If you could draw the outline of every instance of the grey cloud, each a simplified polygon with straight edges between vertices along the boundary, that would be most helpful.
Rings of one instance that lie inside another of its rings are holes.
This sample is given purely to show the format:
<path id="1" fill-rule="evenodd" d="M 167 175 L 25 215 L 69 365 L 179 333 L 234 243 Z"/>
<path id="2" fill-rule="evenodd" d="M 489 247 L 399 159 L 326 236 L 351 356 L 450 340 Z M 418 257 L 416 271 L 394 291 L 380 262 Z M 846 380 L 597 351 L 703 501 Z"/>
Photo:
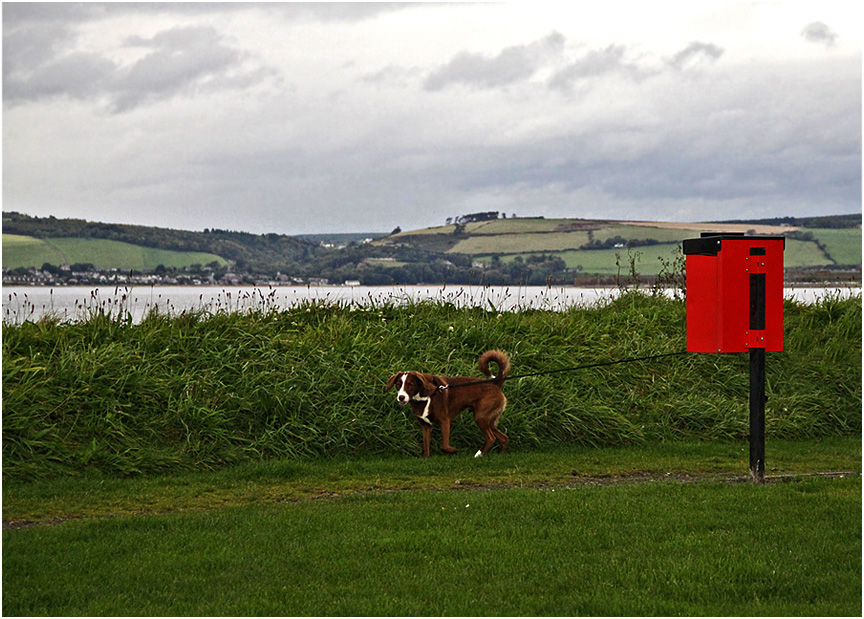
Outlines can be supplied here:
<path id="1" fill-rule="evenodd" d="M 150 38 L 131 37 L 124 42 L 125 46 L 143 48 L 150 52 L 127 68 L 97 54 L 64 51 L 67 46 L 50 40 L 38 27 L 18 31 L 13 36 L 24 40 L 16 45 L 10 44 L 16 51 L 10 59 L 4 58 L 4 101 L 11 104 L 62 96 L 78 99 L 107 97 L 111 111 L 123 112 L 145 103 L 185 94 L 189 95 L 221 89 L 245 88 L 267 77 L 271 72 L 266 67 L 245 66 L 250 56 L 241 50 L 228 46 L 213 27 L 190 27 L 165 30 Z M 68 33 L 58 31 L 56 35 L 68 37 Z M 41 50 L 27 54 L 26 49 Z M 48 43 L 43 48 L 38 42 Z"/>
<path id="2" fill-rule="evenodd" d="M 422 73 L 422 69 L 415 67 L 403 67 L 391 64 L 378 71 L 364 75 L 361 79 L 364 83 L 375 85 L 379 85 L 384 84 L 404 87 L 408 86 L 410 82 L 414 80 Z"/>
<path id="3" fill-rule="evenodd" d="M 148 39 L 136 35 L 126 39 L 126 46 L 137 46 L 160 49 L 181 50 L 193 47 L 200 47 L 218 45 L 220 37 L 212 27 L 187 27 L 183 28 L 175 28 L 161 32 Z"/>
<path id="4" fill-rule="evenodd" d="M 211 79 L 219 77 L 242 61 L 243 55 L 240 51 L 225 46 L 217 32 L 211 27 L 195 28 L 178 28 L 162 32 L 149 39 L 133 37 L 126 41 L 128 46 L 151 48 L 152 52 L 121 73 L 117 81 L 118 93 L 115 99 L 115 108 L 120 111 L 131 108 L 147 100 L 172 96 L 182 92 L 194 91 Z"/>
<path id="5" fill-rule="evenodd" d="M 548 81 L 549 87 L 556 90 L 567 92 L 577 83 L 581 81 L 611 75 L 616 75 L 639 81 L 658 74 L 661 70 L 642 66 L 635 62 L 627 60 L 627 48 L 622 45 L 610 45 L 602 49 L 591 50 L 552 75 Z M 693 42 L 666 61 L 666 65 L 677 70 L 685 70 L 698 64 L 713 63 L 723 55 L 724 50 L 714 44 Z"/>
<path id="6" fill-rule="evenodd" d="M 860 163 L 857 154 L 853 150 L 838 154 L 814 150 L 810 152 L 811 158 L 803 159 L 787 152 L 756 152 L 745 157 L 732 153 L 717 153 L 707 156 L 692 152 L 683 145 L 681 151 L 663 150 L 624 163 L 613 168 L 604 169 L 603 187 L 610 195 L 633 200 L 647 197 L 673 200 L 696 199 L 728 202 L 739 200 L 777 205 L 804 201 L 813 204 L 861 204 L 861 190 Z"/>
<path id="7" fill-rule="evenodd" d="M 822 212 L 852 212 L 861 205 L 861 93 L 860 64 L 838 70 L 837 62 L 825 61 L 821 70 L 808 73 L 793 65 L 766 69 L 755 66 L 737 74 L 739 86 L 731 85 L 730 70 L 725 70 L 717 86 L 713 75 L 674 86 L 655 84 L 669 94 L 667 98 L 645 97 L 644 109 L 659 122 L 647 124 L 628 115 L 607 123 L 589 119 L 569 129 L 563 127 L 557 135 L 528 140 L 512 145 L 496 145 L 493 152 L 480 143 L 470 152 L 450 155 L 456 169 L 446 177 L 460 179 L 459 190 L 467 194 L 494 191 L 501 196 L 517 195 L 522 187 L 541 193 L 546 188 L 559 188 L 564 194 L 593 189 L 620 203 L 681 203 L 698 200 L 706 204 L 742 204 L 780 210 L 807 205 Z M 830 66 L 838 84 L 830 93 L 814 87 Z M 783 89 L 767 87 L 752 91 L 749 84 L 787 84 Z"/>
<path id="8" fill-rule="evenodd" d="M 551 76 L 548 82 L 549 87 L 556 90 L 568 90 L 576 81 L 612 74 L 626 75 L 636 79 L 649 74 L 632 63 L 628 63 L 625 59 L 626 47 L 618 45 L 611 45 L 603 49 L 590 51 L 582 57 L 568 65 Z"/>
<path id="9" fill-rule="evenodd" d="M 112 6 L 119 7 L 125 6 L 119 3 L 114 6 L 112 2 L 108 4 L 84 2 L 4 2 L 3 11 L 4 32 L 8 26 L 17 26 L 23 24 L 38 24 L 42 26 L 50 22 L 68 24 L 92 19 L 104 15 Z"/>
<path id="10" fill-rule="evenodd" d="M 78 98 L 92 96 L 110 80 L 110 75 L 116 68 L 113 62 L 95 54 L 69 51 L 74 46 L 75 32 L 69 24 L 57 23 L 31 24 L 13 28 L 6 19 L 4 6 L 3 60 L 3 98 L 5 102 L 21 102 L 66 94 Z"/>
<path id="11" fill-rule="evenodd" d="M 71 28 L 65 24 L 48 24 L 38 27 L 28 27 L 11 30 L 5 27 L 7 23 L 4 23 L 3 42 L 3 61 L 4 73 L 26 64 L 38 64 L 49 61 L 73 36 Z"/>
<path id="12" fill-rule="evenodd" d="M 359 21 L 372 18 L 384 13 L 406 10 L 426 5 L 428 3 L 408 3 L 398 2 L 394 3 L 380 2 L 288 2 L 284 3 L 256 3 L 260 6 L 280 11 L 283 15 L 289 18 L 308 18 L 320 21 L 334 21 L 343 22 Z M 238 5 L 243 6 L 244 2 Z"/>
<path id="13" fill-rule="evenodd" d="M 460 155 L 462 164 L 457 170 L 456 161 L 443 179 L 451 183 L 459 183 L 452 189 L 468 195 L 496 188 L 501 195 L 516 195 L 525 188 L 541 192 L 554 186 L 566 194 L 592 189 L 620 202 L 668 204 L 686 201 L 703 201 L 716 204 L 742 202 L 775 208 L 804 202 L 844 211 L 861 203 L 860 157 L 853 147 L 837 153 L 808 151 L 808 158 L 784 152 L 757 152 L 743 157 L 736 153 L 702 154 L 682 143 L 675 148 L 657 148 L 640 155 L 616 160 L 586 159 L 577 155 L 590 150 L 594 137 L 565 136 L 542 142 L 523 144 L 491 153 L 481 147 Z"/>
<path id="14" fill-rule="evenodd" d="M 565 39 L 560 33 L 554 32 L 544 38 L 526 45 L 509 47 L 502 50 L 497 56 L 489 57 L 482 54 L 461 51 L 450 62 L 429 74 L 424 81 L 424 89 L 431 91 L 437 91 L 454 84 L 462 84 L 478 88 L 494 88 L 504 86 L 530 78 L 542 66 L 545 59 L 551 54 L 558 54 L 563 50 Z"/>
<path id="15" fill-rule="evenodd" d="M 838 37 L 837 33 L 825 24 L 821 22 L 812 22 L 804 27 L 801 32 L 801 36 L 809 42 L 819 44 L 823 44 L 827 47 L 832 47 Z"/>
<path id="16" fill-rule="evenodd" d="M 70 53 L 45 64 L 24 79 L 4 76 L 4 100 L 14 101 L 25 100 L 35 100 L 64 95 L 81 99 L 96 96 L 112 81 L 112 75 L 117 66 L 111 61 L 94 54 L 82 53 Z"/>
<path id="17" fill-rule="evenodd" d="M 50 22 L 73 23 L 102 18 L 108 16 L 146 14 L 159 14 L 210 15 L 216 12 L 238 12 L 263 9 L 293 20 L 312 20 L 324 22 L 354 22 L 372 18 L 384 13 L 406 10 L 416 7 L 423 7 L 425 3 L 346 2 L 152 2 L 10 2 L 3 5 L 3 23 L 35 23 L 44 24 Z"/>
<path id="18" fill-rule="evenodd" d="M 736 218 L 770 209 L 776 215 L 850 212 L 861 205 L 861 58 L 817 53 L 820 62 L 776 62 L 778 55 L 741 66 L 719 63 L 725 50 L 707 42 L 684 43 L 666 58 L 636 56 L 627 39 L 610 39 L 603 46 L 587 47 L 556 33 L 492 52 L 451 54 L 424 68 L 396 53 L 372 67 L 359 59 L 347 76 L 363 71 L 361 91 L 344 85 L 345 105 L 321 106 L 298 89 L 291 98 L 250 91 L 246 107 L 214 110 L 193 127 L 177 126 L 174 110 L 152 109 L 154 122 L 142 133 L 141 118 L 88 116 L 73 138 L 87 131 L 93 141 L 69 140 L 60 128 L 83 118 L 68 106 L 24 108 L 23 103 L 52 97 L 96 101 L 99 109 L 120 112 L 153 103 L 248 87 L 270 79 L 272 68 L 210 26 L 224 22 L 228 11 L 252 10 L 245 18 L 278 28 L 291 21 L 329 35 L 328 23 L 367 20 L 394 5 L 348 5 L 118 4 L 65 3 L 36 5 L 4 4 L 4 92 L 11 131 L 4 166 L 4 199 L 19 210 L 46 209 L 33 214 L 119 218 L 158 217 L 176 227 L 181 219 L 192 229 L 212 226 L 268 232 L 389 229 L 398 224 L 431 225 L 459 211 L 498 210 L 569 216 L 590 209 L 607 216 L 649 218 L 650 209 L 667 216 L 682 205 L 704 204 L 703 218 L 714 219 L 734 204 Z M 92 20 L 91 33 L 121 14 L 157 14 L 145 23 L 200 24 L 206 27 L 137 32 L 116 55 L 74 52 L 81 20 Z M 440 110 L 408 90 L 395 94 L 368 85 L 468 89 L 452 104 L 470 106 L 452 123 L 440 123 Z M 504 97 L 516 113 L 487 124 L 483 115 L 494 89 L 549 79 L 526 98 Z M 593 98 L 585 106 L 558 93 L 593 87 L 603 81 L 611 104 L 598 115 Z M 834 42 L 830 30 L 811 29 L 798 44 Z M 59 139 L 41 150 L 33 139 L 36 128 Z M 56 171 L 50 183 L 33 183 L 47 166 Z M 509 129 L 507 140 L 472 138 Z M 311 48 L 307 52 L 326 58 L 331 50 Z M 687 70 L 710 65 L 711 76 Z M 327 135 L 327 144 L 312 144 L 317 135 Z M 543 33 L 562 26 L 554 19 Z M 135 147 L 136 157 L 117 156 Z M 373 104 L 387 100 L 385 113 Z"/>
<path id="19" fill-rule="evenodd" d="M 724 54 L 725 50 L 718 46 L 710 43 L 694 42 L 689 44 L 682 50 L 677 53 L 671 58 L 667 60 L 667 64 L 672 67 L 679 70 L 683 70 L 699 64 L 714 63 Z"/>

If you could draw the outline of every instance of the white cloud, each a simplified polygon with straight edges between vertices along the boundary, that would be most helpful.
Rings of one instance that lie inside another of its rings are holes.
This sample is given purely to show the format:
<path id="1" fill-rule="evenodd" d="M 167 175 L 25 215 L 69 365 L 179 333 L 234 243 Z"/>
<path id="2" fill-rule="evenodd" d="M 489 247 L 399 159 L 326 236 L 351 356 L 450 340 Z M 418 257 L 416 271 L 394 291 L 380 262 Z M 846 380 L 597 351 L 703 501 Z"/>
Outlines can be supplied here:
<path id="1" fill-rule="evenodd" d="M 482 88 L 492 88 L 504 86 L 531 78 L 541 68 L 550 56 L 558 56 L 563 50 L 565 39 L 559 32 L 553 32 L 541 40 L 525 45 L 507 47 L 495 56 L 491 56 L 463 51 L 458 54 L 445 65 L 433 71 L 424 81 L 424 88 L 431 91 L 440 90 L 451 84 L 461 84 Z"/>
<path id="2" fill-rule="evenodd" d="M 676 69 L 682 70 L 694 66 L 705 64 L 712 64 L 718 60 L 724 53 L 724 49 L 714 44 L 695 41 L 687 45 L 687 47 L 677 53 L 668 60 L 668 64 Z"/>
<path id="3" fill-rule="evenodd" d="M 840 5 L 829 3 L 822 9 L 765 4 L 617 4 L 587 7 L 583 4 L 413 4 L 409 5 L 197 4 L 161 4 L 4 6 L 4 208 L 28 213 L 193 228 L 213 227 L 268 232 L 364 231 L 432 225 L 461 212 L 500 210 L 526 215 L 655 218 L 733 218 L 854 212 L 861 209 L 861 60 Z M 825 31 L 811 27 L 815 22 L 834 25 Z"/>
<path id="4" fill-rule="evenodd" d="M 825 24 L 821 22 L 813 22 L 808 24 L 802 29 L 801 34 L 807 41 L 824 45 L 830 48 L 834 45 L 838 37 L 837 33 Z"/>
<path id="5" fill-rule="evenodd" d="M 123 112 L 142 104 L 171 98 L 180 95 L 193 96 L 203 91 L 248 87 L 270 75 L 272 71 L 253 62 L 247 67 L 250 54 L 227 45 L 214 28 L 207 26 L 173 28 L 159 32 L 152 37 L 130 36 L 122 43 L 121 50 L 144 50 L 139 58 L 125 66 L 111 59 L 107 50 L 100 53 L 78 50 L 71 46 L 53 50 L 52 54 L 40 49 L 31 55 L 15 52 L 4 70 L 4 102 L 10 106 L 56 97 L 68 97 L 74 99 L 107 100 L 112 111 Z M 15 37 L 20 33 L 12 33 L 13 46 Z"/>

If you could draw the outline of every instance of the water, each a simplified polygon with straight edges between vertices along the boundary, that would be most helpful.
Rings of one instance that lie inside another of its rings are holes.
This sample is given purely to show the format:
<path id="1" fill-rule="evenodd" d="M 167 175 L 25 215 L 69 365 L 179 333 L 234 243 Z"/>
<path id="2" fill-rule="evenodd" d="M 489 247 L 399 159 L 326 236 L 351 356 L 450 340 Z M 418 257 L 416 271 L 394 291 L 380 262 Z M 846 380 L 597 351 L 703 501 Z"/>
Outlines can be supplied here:
<path id="1" fill-rule="evenodd" d="M 25 320 L 37 320 L 43 315 L 52 314 L 64 319 L 78 320 L 97 310 L 109 313 L 129 312 L 136 323 L 151 310 L 173 314 L 188 310 L 212 312 L 263 309 L 286 309 L 310 300 L 344 305 L 365 306 L 425 300 L 448 302 L 458 306 L 482 306 L 502 311 L 523 308 L 561 310 L 577 304 L 589 305 L 618 294 L 617 289 L 469 286 L 403 286 L 237 287 L 183 287 L 179 286 L 141 287 L 8 287 L 2 289 L 3 321 L 15 323 Z"/>
<path id="2" fill-rule="evenodd" d="M 542 286 L 382 286 L 262 287 L 89 287 L 44 287 L 4 286 L 2 290 L 3 322 L 14 324 L 51 314 L 65 320 L 79 320 L 97 311 L 115 315 L 129 313 L 136 323 L 152 310 L 169 314 L 178 314 L 184 311 L 226 312 L 262 309 L 285 309 L 309 300 L 358 306 L 426 300 L 446 302 L 459 306 L 481 306 L 499 311 L 526 309 L 544 309 L 560 311 L 576 306 L 588 306 L 614 299 L 621 292 L 616 288 L 548 287 Z M 829 295 L 849 296 L 861 293 L 861 286 L 838 286 L 829 288 L 786 288 L 784 296 L 807 304 Z"/>

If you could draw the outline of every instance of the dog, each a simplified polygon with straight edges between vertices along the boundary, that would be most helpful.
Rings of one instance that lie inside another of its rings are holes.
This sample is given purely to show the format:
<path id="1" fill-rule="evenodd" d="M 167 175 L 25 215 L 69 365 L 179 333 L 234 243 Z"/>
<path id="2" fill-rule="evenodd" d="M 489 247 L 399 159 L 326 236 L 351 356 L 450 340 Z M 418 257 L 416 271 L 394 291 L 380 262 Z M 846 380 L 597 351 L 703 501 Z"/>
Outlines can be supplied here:
<path id="1" fill-rule="evenodd" d="M 397 402 L 401 405 L 409 404 L 421 427 L 423 446 L 422 457 L 427 458 L 430 454 L 430 441 L 433 422 L 440 424 L 442 435 L 442 451 L 448 454 L 454 454 L 458 451 L 449 444 L 451 421 L 462 411 L 468 409 L 473 411 L 476 424 L 484 432 L 486 439 L 482 448 L 476 452 L 475 457 L 484 456 L 498 439 L 502 453 L 506 451 L 509 438 L 496 427 L 507 402 L 502 390 L 502 385 L 510 369 L 510 357 L 501 350 L 488 350 L 478 357 L 478 366 L 482 374 L 493 379 L 488 381 L 467 376 L 446 377 L 437 375 L 414 372 L 402 372 L 395 374 L 389 379 L 385 392 L 398 385 Z M 499 373 L 493 376 L 489 368 L 489 363 L 496 363 Z"/>

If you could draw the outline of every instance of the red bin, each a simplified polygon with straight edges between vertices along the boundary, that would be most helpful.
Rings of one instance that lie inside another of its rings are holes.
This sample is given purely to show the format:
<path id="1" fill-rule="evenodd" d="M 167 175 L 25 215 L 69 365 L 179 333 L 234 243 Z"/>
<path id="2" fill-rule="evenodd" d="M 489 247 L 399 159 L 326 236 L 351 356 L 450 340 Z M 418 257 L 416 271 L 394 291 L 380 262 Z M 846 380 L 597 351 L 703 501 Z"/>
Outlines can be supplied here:
<path id="1" fill-rule="evenodd" d="M 683 251 L 686 257 L 686 278 L 687 352 L 746 353 L 752 349 L 783 351 L 783 262 L 785 238 L 781 236 L 749 236 L 725 233 L 721 234 L 705 233 L 700 238 L 684 240 Z"/>

